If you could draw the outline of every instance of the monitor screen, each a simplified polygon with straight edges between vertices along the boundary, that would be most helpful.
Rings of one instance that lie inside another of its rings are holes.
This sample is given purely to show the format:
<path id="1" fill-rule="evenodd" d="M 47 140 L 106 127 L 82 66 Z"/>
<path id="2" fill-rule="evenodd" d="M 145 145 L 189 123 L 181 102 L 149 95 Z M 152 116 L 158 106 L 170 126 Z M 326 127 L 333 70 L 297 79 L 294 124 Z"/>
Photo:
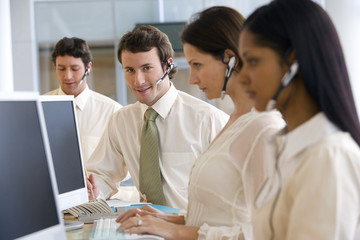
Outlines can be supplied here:
<path id="1" fill-rule="evenodd" d="M 32 239 L 65 239 L 65 231 L 62 224 L 56 201 L 57 188 L 47 139 L 41 106 L 37 100 L 37 94 L 11 94 L 11 96 L 3 96 L 6 94 L 1 94 L 0 99 L 0 186 L 1 197 L 0 200 L 1 205 L 0 224 L 0 239 L 13 239 L 17 238 Z"/>
<path id="2" fill-rule="evenodd" d="M 62 96 L 40 96 L 43 108 L 49 141 L 55 172 L 58 187 L 59 191 L 58 202 L 60 210 L 63 210 L 88 202 L 88 197 L 83 163 L 82 158 L 80 141 L 77 126 L 77 122 L 73 96 Z"/>
<path id="3" fill-rule="evenodd" d="M 181 34 L 184 29 L 186 22 L 161 22 L 156 23 L 139 23 L 135 25 L 149 25 L 153 26 L 157 28 L 168 36 L 174 50 L 176 52 L 182 53 L 183 52 L 183 48 L 181 40 Z"/>

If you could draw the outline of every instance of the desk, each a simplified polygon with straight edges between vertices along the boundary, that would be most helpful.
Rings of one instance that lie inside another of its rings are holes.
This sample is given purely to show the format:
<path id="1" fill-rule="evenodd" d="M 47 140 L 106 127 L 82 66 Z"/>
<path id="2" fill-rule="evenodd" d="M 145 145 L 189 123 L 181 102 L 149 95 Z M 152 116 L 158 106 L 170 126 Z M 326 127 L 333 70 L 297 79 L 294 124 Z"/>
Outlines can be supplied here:
<path id="1" fill-rule="evenodd" d="M 69 231 L 66 232 L 66 234 L 67 240 L 88 240 L 90 235 L 93 224 L 89 223 L 91 224 L 84 224 L 84 227 L 80 229 Z"/>

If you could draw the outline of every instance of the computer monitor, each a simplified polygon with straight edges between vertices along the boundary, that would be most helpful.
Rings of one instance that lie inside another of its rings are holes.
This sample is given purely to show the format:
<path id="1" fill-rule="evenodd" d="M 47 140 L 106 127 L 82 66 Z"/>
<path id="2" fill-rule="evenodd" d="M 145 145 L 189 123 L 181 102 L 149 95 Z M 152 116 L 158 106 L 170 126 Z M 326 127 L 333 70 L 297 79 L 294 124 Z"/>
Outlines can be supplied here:
<path id="1" fill-rule="evenodd" d="M 58 197 L 58 202 L 60 210 L 64 210 L 87 202 L 89 202 L 86 184 L 86 180 L 83 163 L 78 129 L 77 124 L 76 111 L 74 103 L 74 97 L 69 95 L 41 95 L 40 99 L 43 109 L 47 130 L 52 156 L 55 172 L 59 194 Z"/>
<path id="2" fill-rule="evenodd" d="M 40 102 L 38 100 L 38 94 L 25 92 L 17 93 L 0 93 L 0 202 L 1 206 L 0 221 L 0 239 L 66 239 L 65 232 L 57 205 L 57 189 L 56 182 L 46 130 Z"/>
<path id="3" fill-rule="evenodd" d="M 183 46 L 181 40 L 181 34 L 185 27 L 186 23 L 187 22 L 150 22 L 148 23 L 140 23 L 136 24 L 136 26 L 143 25 L 150 25 L 155 27 L 167 35 L 172 45 L 174 52 L 178 53 L 182 53 L 183 51 Z"/>

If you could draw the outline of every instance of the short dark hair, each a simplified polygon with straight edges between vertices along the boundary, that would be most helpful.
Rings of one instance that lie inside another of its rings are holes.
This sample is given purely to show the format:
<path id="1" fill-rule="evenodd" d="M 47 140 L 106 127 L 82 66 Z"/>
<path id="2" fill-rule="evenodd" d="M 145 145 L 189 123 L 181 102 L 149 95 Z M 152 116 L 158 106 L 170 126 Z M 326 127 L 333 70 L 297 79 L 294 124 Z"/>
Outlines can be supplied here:
<path id="1" fill-rule="evenodd" d="M 196 47 L 202 51 L 210 54 L 217 59 L 221 59 L 225 49 L 231 49 L 237 56 L 240 59 L 238 52 L 238 40 L 242 25 L 244 23 L 245 19 L 239 12 L 231 8 L 222 6 L 215 6 L 207 9 L 194 15 L 186 26 L 181 35 L 181 39 L 182 43 L 188 43 Z"/>
<path id="2" fill-rule="evenodd" d="M 340 42 L 335 28 L 328 14 L 323 10 L 321 6 L 310 0 L 274 0 L 269 4 L 259 8 L 246 19 L 243 28 L 254 34 L 257 45 L 271 48 L 283 57 L 289 49 L 294 50 L 297 59 L 299 64 L 299 72 L 306 89 L 317 104 L 330 120 L 341 129 L 350 133 L 356 142 L 360 145 L 360 126 L 349 78 Z"/>
<path id="3" fill-rule="evenodd" d="M 67 55 L 72 56 L 76 58 L 81 58 L 83 63 L 84 63 L 85 68 L 87 67 L 89 63 L 93 61 L 93 58 L 88 45 L 85 40 L 79 38 L 73 37 L 71 38 L 65 37 L 58 41 L 52 54 L 52 61 L 56 66 L 56 58 L 59 56 L 63 56 Z"/>
<path id="4" fill-rule="evenodd" d="M 148 25 L 140 25 L 135 27 L 132 31 L 127 33 L 120 39 L 117 52 L 117 56 L 120 63 L 122 63 L 122 52 L 126 50 L 133 53 L 144 52 L 150 51 L 154 46 L 156 48 L 160 59 L 162 68 L 167 64 L 169 58 L 173 58 L 174 54 L 174 51 L 167 35 L 155 27 Z M 174 67 L 169 74 L 169 78 L 172 79 L 178 68 Z"/>

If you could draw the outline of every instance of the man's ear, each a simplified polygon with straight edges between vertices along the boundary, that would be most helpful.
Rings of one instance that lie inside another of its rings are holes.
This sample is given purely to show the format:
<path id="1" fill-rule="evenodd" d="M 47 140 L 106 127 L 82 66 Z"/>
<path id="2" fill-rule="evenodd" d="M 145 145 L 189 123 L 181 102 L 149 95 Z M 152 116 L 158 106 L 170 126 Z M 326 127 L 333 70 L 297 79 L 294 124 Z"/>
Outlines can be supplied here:
<path id="1" fill-rule="evenodd" d="M 92 62 L 89 62 L 87 66 L 85 66 L 87 69 L 92 70 Z"/>

